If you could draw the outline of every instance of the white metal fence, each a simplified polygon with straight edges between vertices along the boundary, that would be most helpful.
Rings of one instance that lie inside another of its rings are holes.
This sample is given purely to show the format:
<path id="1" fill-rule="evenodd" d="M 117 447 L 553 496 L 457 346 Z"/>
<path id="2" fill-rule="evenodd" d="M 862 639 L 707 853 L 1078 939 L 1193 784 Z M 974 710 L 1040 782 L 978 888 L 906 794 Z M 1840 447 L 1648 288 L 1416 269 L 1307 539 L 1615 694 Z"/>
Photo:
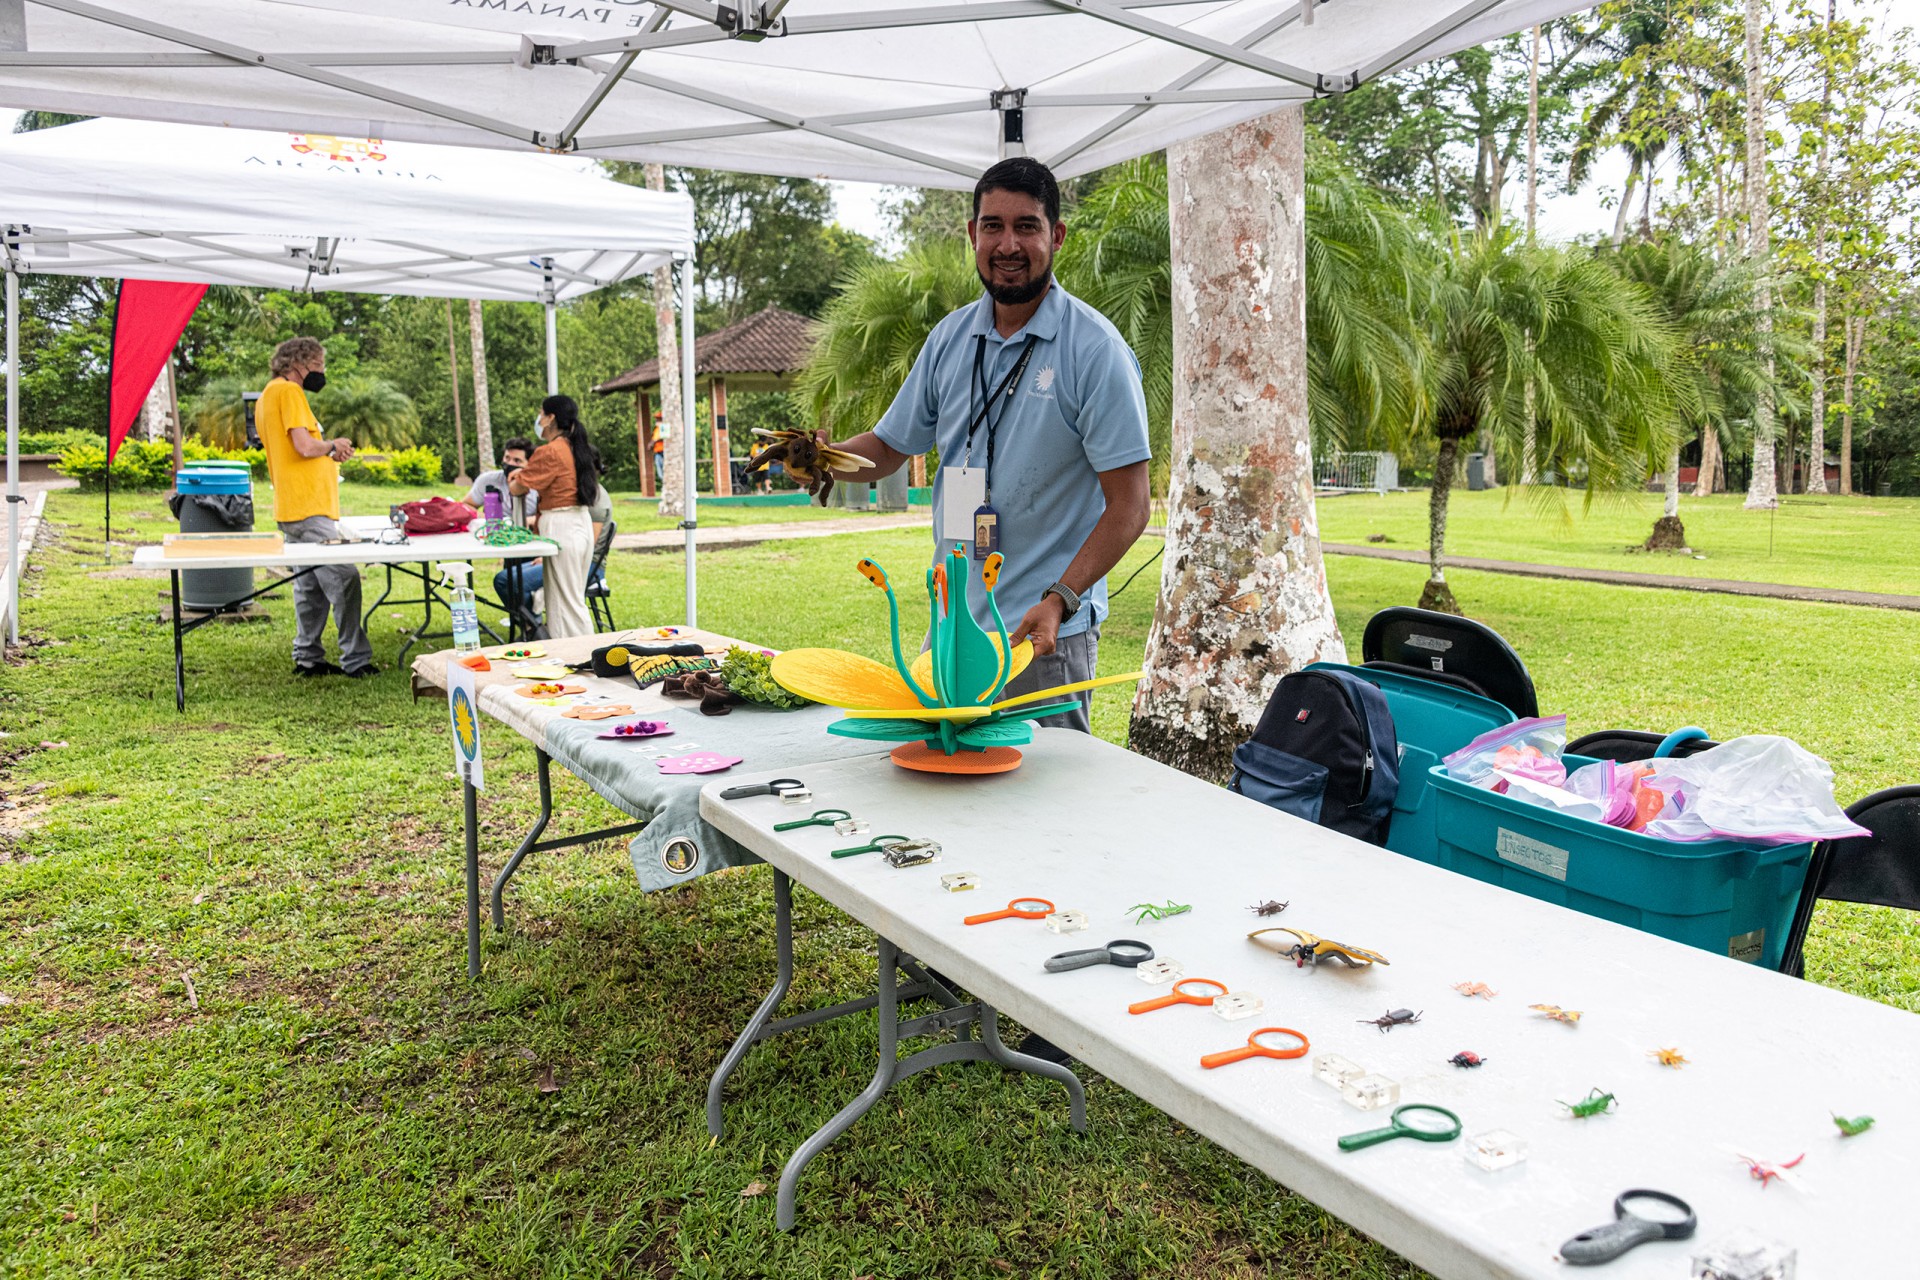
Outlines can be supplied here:
<path id="1" fill-rule="evenodd" d="M 1316 492 L 1327 493 L 1372 492 L 1384 494 L 1399 487 L 1397 456 L 1390 452 L 1335 452 L 1322 459 L 1316 469 Z"/>

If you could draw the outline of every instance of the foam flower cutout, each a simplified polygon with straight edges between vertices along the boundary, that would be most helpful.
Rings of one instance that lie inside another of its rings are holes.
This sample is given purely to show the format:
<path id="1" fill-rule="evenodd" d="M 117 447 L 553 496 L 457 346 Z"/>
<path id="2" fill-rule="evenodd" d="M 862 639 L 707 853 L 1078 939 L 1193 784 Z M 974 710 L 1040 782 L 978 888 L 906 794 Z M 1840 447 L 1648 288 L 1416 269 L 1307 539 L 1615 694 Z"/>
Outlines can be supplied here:
<path id="1" fill-rule="evenodd" d="M 856 654 L 824 649 L 791 650 L 776 656 L 771 665 L 771 677 L 785 688 L 810 700 L 847 709 L 848 716 L 828 727 L 831 733 L 860 739 L 906 743 L 919 742 L 947 756 L 1026 744 L 1033 739 L 1031 721 L 1072 709 L 1064 694 L 1141 679 L 1138 671 L 1069 684 L 1007 699 L 998 696 L 1033 660 L 1031 643 L 1011 646 L 993 591 L 1005 559 L 996 551 L 981 564 L 981 582 L 996 631 L 991 636 L 981 628 L 970 609 L 971 564 L 958 545 L 925 575 L 931 622 L 928 648 L 909 664 L 902 648 L 897 597 L 883 568 L 870 558 L 858 561 L 858 572 L 885 592 L 888 604 L 893 668 Z"/>

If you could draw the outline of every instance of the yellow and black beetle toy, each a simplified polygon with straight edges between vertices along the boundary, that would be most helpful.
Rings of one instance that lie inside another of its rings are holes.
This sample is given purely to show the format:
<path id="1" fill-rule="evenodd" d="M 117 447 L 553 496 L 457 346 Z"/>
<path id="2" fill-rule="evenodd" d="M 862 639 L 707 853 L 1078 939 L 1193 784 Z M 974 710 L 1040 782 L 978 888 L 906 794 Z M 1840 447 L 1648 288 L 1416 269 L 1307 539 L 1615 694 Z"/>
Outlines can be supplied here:
<path id="1" fill-rule="evenodd" d="M 1385 957 L 1376 952 L 1324 939 L 1306 931 L 1284 927 L 1256 930 L 1247 935 L 1249 940 L 1278 951 L 1282 955 L 1294 959 L 1297 967 L 1313 966 L 1323 959 L 1333 959 L 1353 968 L 1364 968 L 1376 963 L 1384 965 L 1390 963 Z M 1291 945 L 1279 945 L 1278 939 L 1266 940 L 1262 935 L 1287 933 L 1299 940 Z"/>

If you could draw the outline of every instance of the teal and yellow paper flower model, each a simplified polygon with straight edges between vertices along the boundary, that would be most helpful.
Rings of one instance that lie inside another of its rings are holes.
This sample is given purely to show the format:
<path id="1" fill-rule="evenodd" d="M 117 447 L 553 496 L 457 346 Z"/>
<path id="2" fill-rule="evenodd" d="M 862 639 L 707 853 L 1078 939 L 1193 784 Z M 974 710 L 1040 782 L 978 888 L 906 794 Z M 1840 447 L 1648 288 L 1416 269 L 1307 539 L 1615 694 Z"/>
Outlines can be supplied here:
<path id="1" fill-rule="evenodd" d="M 1061 695 L 1141 679 L 1138 671 L 1064 685 L 997 701 L 1005 686 L 1030 664 L 1033 654 L 1029 641 L 1011 647 L 993 590 L 1005 558 L 995 552 L 981 564 L 981 579 L 997 633 L 989 636 L 976 621 L 970 608 L 971 566 L 963 548 L 957 547 L 925 575 L 931 613 L 930 646 L 909 665 L 901 645 L 898 603 L 885 570 L 871 559 L 861 559 L 857 570 L 887 594 L 894 669 L 859 655 L 828 649 L 789 650 L 774 658 L 770 674 L 782 687 L 813 701 L 847 709 L 848 716 L 828 727 L 832 734 L 901 744 L 891 755 L 901 766 L 935 772 L 976 773 L 1002 772 L 1018 767 L 1021 755 L 1015 748 L 1033 741 L 1031 720 L 1067 711 L 1075 704 Z"/>

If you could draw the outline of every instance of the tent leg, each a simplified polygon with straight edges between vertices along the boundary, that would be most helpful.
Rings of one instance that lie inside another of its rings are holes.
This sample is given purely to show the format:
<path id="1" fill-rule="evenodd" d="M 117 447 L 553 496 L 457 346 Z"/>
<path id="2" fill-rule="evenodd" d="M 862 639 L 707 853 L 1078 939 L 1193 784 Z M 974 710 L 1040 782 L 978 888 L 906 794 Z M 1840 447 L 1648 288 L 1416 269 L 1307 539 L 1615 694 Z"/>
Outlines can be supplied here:
<path id="1" fill-rule="evenodd" d="M 547 394 L 556 395 L 560 392 L 558 366 L 557 339 L 557 305 L 549 300 L 544 306 Z"/>
<path id="2" fill-rule="evenodd" d="M 683 427 L 681 433 L 684 473 L 685 599 L 686 626 L 697 627 L 696 553 L 697 441 L 695 409 L 695 364 L 694 263 L 690 254 L 680 262 L 682 304 L 681 309 L 682 334 L 680 343 L 682 414 Z M 716 459 L 716 466 L 725 465 L 725 459 Z"/>
<path id="3" fill-rule="evenodd" d="M 19 544 L 19 510 L 22 500 L 19 494 L 18 456 L 19 414 L 19 305 L 17 273 L 10 266 L 5 270 L 6 366 L 6 413 L 5 422 L 7 485 L 6 489 L 9 598 L 6 602 L 8 625 L 7 642 L 18 645 L 19 637 L 19 587 L 22 568 Z"/>

